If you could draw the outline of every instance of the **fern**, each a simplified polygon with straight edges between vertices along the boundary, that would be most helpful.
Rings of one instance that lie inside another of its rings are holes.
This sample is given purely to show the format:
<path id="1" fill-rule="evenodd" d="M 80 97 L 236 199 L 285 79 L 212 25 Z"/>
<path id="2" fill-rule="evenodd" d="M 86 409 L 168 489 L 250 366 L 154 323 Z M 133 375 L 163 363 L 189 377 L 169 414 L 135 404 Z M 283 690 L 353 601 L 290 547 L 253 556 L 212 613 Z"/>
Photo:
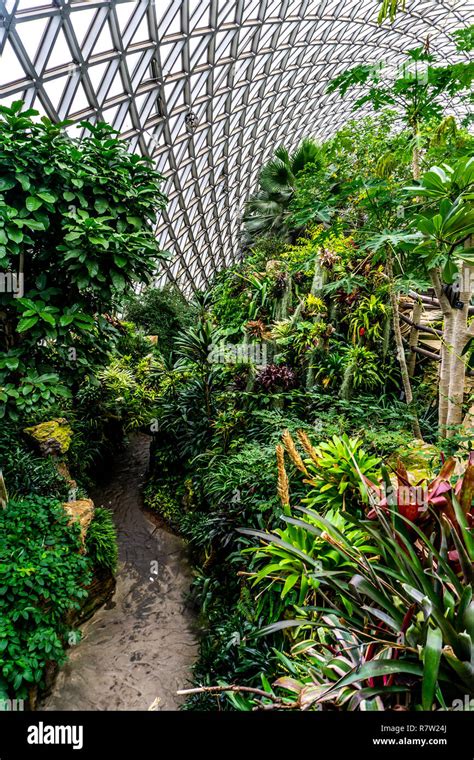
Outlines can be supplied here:
<path id="1" fill-rule="evenodd" d="M 89 527 L 86 538 L 86 548 L 88 554 L 95 565 L 106 569 L 114 573 L 116 572 L 118 557 L 117 536 L 112 514 L 108 509 L 99 506 L 95 511 L 94 517 Z"/>

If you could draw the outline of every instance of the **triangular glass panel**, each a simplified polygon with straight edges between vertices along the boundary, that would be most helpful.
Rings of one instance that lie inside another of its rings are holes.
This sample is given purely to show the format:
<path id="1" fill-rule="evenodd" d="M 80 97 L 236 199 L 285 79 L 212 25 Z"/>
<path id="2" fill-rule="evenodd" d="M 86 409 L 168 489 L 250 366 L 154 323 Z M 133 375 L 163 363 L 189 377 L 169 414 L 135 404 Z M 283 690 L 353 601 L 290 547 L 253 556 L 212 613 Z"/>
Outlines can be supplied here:
<path id="1" fill-rule="evenodd" d="M 1 58 L 0 73 L 0 85 L 6 85 L 26 78 L 26 75 L 15 53 L 9 40 L 7 38 Z"/>
<path id="2" fill-rule="evenodd" d="M 190 24 L 191 28 L 198 28 L 209 27 L 210 23 L 210 17 L 209 13 L 210 5 L 210 0 L 189 0 L 189 6 Z"/>
<path id="3" fill-rule="evenodd" d="M 45 30 L 48 23 L 48 18 L 39 18 L 34 20 L 17 24 L 17 30 L 23 46 L 27 54 L 31 61 L 34 61 Z M 2 58 L 2 66 L 5 65 Z"/>
<path id="4" fill-rule="evenodd" d="M 60 27 L 52 48 L 47 59 L 45 71 L 49 71 L 59 66 L 63 66 L 73 62 L 71 52 L 62 28 Z"/>
<path id="5" fill-rule="evenodd" d="M 70 107 L 70 113 L 78 113 L 90 107 L 90 105 L 85 93 L 82 82 L 80 82 L 75 93 L 73 100 Z"/>
<path id="6" fill-rule="evenodd" d="M 140 42 L 144 42 L 150 40 L 150 33 L 147 14 L 145 13 L 130 41 L 129 39 L 127 44 Z"/>
<path id="7" fill-rule="evenodd" d="M 65 89 L 70 80 L 66 75 L 65 77 L 56 78 L 52 80 L 43 82 L 43 87 L 52 105 L 56 111 L 58 111 L 60 102 Z"/>
<path id="8" fill-rule="evenodd" d="M 114 50 L 114 47 L 111 35 L 108 21 L 106 20 L 94 45 L 91 52 L 91 55 L 97 55 L 97 54 Z"/>
<path id="9" fill-rule="evenodd" d="M 82 47 L 92 22 L 95 17 L 97 12 L 96 9 L 81 8 L 80 10 L 76 10 L 72 9 L 70 16 L 70 21 L 77 39 L 81 46 Z"/>
<path id="10" fill-rule="evenodd" d="M 102 111 L 102 120 L 111 126 L 115 126 L 115 120 L 119 110 L 119 106 L 114 106 L 116 107 L 111 107 L 106 109 Z"/>
<path id="11" fill-rule="evenodd" d="M 107 99 L 109 99 L 121 94 L 124 92 L 124 87 L 121 75 L 120 68 L 118 68 L 113 78 L 107 93 L 106 95 Z"/>
<path id="12" fill-rule="evenodd" d="M 98 91 L 105 73 L 108 67 L 109 63 L 101 63 L 96 65 L 88 67 L 87 72 L 88 75 L 94 90 L 96 92 Z"/>
<path id="13" fill-rule="evenodd" d="M 137 7 L 137 3 L 133 0 L 130 2 L 115 3 L 114 6 L 118 21 L 121 33 L 123 35 L 130 19 Z"/>
<path id="14" fill-rule="evenodd" d="M 130 77 L 132 78 L 136 68 L 142 58 L 143 53 L 142 55 L 141 51 L 136 53 L 130 53 L 126 55 L 126 62 Z"/>

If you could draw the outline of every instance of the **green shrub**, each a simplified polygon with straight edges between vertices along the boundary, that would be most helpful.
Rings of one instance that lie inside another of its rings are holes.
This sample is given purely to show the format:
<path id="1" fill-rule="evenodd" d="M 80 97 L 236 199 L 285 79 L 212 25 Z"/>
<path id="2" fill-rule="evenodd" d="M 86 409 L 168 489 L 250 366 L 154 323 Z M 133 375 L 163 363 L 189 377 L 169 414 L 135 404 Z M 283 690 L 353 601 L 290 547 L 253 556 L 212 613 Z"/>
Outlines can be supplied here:
<path id="1" fill-rule="evenodd" d="M 135 363 L 149 354 L 153 345 L 141 329 L 137 329 L 134 323 L 128 322 L 122 322 L 121 325 L 123 332 L 117 340 L 115 346 L 115 352 L 124 356 L 130 356 Z"/>
<path id="2" fill-rule="evenodd" d="M 192 320 L 192 308 L 177 289 L 169 285 L 161 289 L 149 288 L 142 293 L 130 297 L 126 305 L 126 319 L 130 321 L 150 335 L 157 335 L 159 349 L 166 357 L 172 352 L 175 337 L 180 333 L 183 327 L 190 324 Z"/>
<path id="3" fill-rule="evenodd" d="M 97 507 L 95 511 L 93 519 L 89 527 L 86 537 L 86 544 L 87 554 L 95 565 L 109 570 L 114 574 L 117 567 L 118 556 L 117 535 L 111 511 L 102 507 Z"/>
<path id="4" fill-rule="evenodd" d="M 341 437 L 334 436 L 327 441 L 321 442 L 315 449 L 315 459 L 307 459 L 306 463 L 310 472 L 310 481 L 311 488 L 303 502 L 311 508 L 315 508 L 324 512 L 331 507 L 337 509 L 348 509 L 357 505 L 363 490 L 360 475 L 373 479 L 379 475 L 381 462 L 379 458 L 370 455 L 363 449 L 361 440 L 345 435 Z"/>
<path id="5" fill-rule="evenodd" d="M 8 107 L 0 106 L 0 150 L 2 158 L 2 181 L 0 189 L 0 215 L 3 229 L 0 250 L 0 266 L 3 271 L 18 271 L 24 258 L 25 280 L 24 297 L 14 297 L 9 293 L 0 293 L 1 324 L 0 337 L 0 418 L 29 419 L 37 409 L 70 398 L 79 380 L 103 362 L 117 330 L 107 312 L 112 312 L 134 282 L 146 282 L 155 270 L 157 260 L 163 258 L 154 233 L 156 214 L 165 207 L 166 199 L 159 189 L 163 178 L 152 166 L 150 161 L 128 152 L 126 144 L 105 124 L 86 124 L 82 139 L 73 139 L 64 132 L 63 126 L 35 119 L 40 114 L 32 109 L 22 110 L 21 100 Z"/>
<path id="6" fill-rule="evenodd" d="M 274 652 L 268 640 L 260 636 L 256 646 L 256 635 L 267 621 L 254 615 L 254 603 L 246 587 L 237 582 L 232 588 L 232 597 L 235 601 L 234 605 L 229 605 L 231 590 L 228 586 L 223 589 L 222 578 L 198 575 L 192 586 L 192 597 L 199 604 L 201 611 L 200 621 L 202 632 L 200 640 L 200 658 L 194 669 L 194 678 L 197 684 L 212 685 L 218 682 L 245 682 L 260 686 L 260 673 L 264 672 L 271 678 L 271 671 L 276 673 L 278 668 Z M 230 704 L 225 695 L 198 694 L 188 698 L 184 706 L 185 710 L 230 710 Z"/>
<path id="7" fill-rule="evenodd" d="M 210 503 L 216 508 L 224 504 L 242 504 L 254 512 L 265 511 L 278 506 L 275 484 L 276 473 L 275 450 L 273 445 L 263 445 L 259 443 L 249 442 L 232 454 L 215 458 L 212 468 L 205 474 L 204 483 L 205 494 Z"/>
<path id="8" fill-rule="evenodd" d="M 39 456 L 30 450 L 22 436 L 21 429 L 15 425 L 4 422 L 0 428 L 0 469 L 3 473 L 8 492 L 11 498 L 31 494 L 54 496 L 60 499 L 67 499 L 69 487 L 65 480 L 58 472 L 52 459 Z"/>
<path id="9" fill-rule="evenodd" d="M 79 609 L 87 593 L 85 587 L 91 581 L 90 560 L 80 553 L 80 530 L 78 525 L 70 525 L 68 516 L 59 502 L 54 499 L 37 496 L 9 502 L 6 510 L 0 510 L 0 688 L 20 699 L 25 698 L 31 685 L 43 683 L 45 667 L 49 661 L 63 662 L 68 631 L 67 616 L 72 610 Z"/>
<path id="10" fill-rule="evenodd" d="M 44 458 L 35 455 L 17 442 L 9 452 L 7 456 L 0 461 L 0 469 L 3 469 L 3 473 L 10 496 L 24 496 L 31 494 L 46 495 L 60 499 L 68 499 L 69 486 L 63 477 L 58 472 L 51 458 Z"/>
<path id="11" fill-rule="evenodd" d="M 170 486 L 166 485 L 157 486 L 152 480 L 144 491 L 144 503 L 146 507 L 157 514 L 171 527 L 178 530 L 180 522 L 183 512 L 183 508 Z"/>

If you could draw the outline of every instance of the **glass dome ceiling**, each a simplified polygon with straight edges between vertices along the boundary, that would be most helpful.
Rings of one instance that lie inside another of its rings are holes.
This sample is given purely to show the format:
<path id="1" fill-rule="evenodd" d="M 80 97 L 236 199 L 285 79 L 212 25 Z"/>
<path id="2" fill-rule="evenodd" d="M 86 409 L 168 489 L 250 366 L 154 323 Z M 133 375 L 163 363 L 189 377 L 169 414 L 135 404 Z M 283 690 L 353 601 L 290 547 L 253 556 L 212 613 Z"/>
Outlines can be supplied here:
<path id="1" fill-rule="evenodd" d="M 151 156 L 167 179 L 165 188 L 170 202 L 157 227 L 160 244 L 174 255 L 161 279 L 173 279 L 184 291 L 203 286 L 215 270 L 229 264 L 238 256 L 240 220 L 245 201 L 255 187 L 260 167 L 281 141 L 293 149 L 304 135 L 327 137 L 350 116 L 350 101 L 325 93 L 328 81 L 351 65 L 379 61 L 396 65 L 405 50 L 422 44 L 429 33 L 431 49 L 452 61 L 453 47 L 448 34 L 473 20 L 474 2 L 465 0 L 407 0 L 407 13 L 401 13 L 393 24 L 377 25 L 378 0 L 79 0 L 0 0 L 0 104 L 20 99 L 54 120 L 105 120 L 119 130 L 132 149 Z"/>

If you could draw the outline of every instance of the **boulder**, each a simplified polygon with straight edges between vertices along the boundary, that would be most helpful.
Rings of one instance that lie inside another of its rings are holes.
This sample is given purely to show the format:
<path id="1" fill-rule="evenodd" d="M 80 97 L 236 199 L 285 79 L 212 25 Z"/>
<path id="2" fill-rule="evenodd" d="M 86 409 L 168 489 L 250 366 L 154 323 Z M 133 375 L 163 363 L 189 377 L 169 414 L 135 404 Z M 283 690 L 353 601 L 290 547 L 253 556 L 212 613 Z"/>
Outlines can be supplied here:
<path id="1" fill-rule="evenodd" d="M 63 418 L 58 418 L 31 427 L 25 428 L 23 432 L 33 441 L 43 456 L 51 455 L 56 456 L 65 454 L 69 449 L 72 438 L 72 430 L 67 420 Z"/>
<path id="2" fill-rule="evenodd" d="M 70 515 L 70 523 L 77 522 L 79 523 L 81 531 L 81 540 L 84 547 L 86 533 L 91 522 L 95 511 L 94 504 L 91 499 L 78 499 L 80 500 L 68 501 L 63 504 L 65 511 Z"/>

